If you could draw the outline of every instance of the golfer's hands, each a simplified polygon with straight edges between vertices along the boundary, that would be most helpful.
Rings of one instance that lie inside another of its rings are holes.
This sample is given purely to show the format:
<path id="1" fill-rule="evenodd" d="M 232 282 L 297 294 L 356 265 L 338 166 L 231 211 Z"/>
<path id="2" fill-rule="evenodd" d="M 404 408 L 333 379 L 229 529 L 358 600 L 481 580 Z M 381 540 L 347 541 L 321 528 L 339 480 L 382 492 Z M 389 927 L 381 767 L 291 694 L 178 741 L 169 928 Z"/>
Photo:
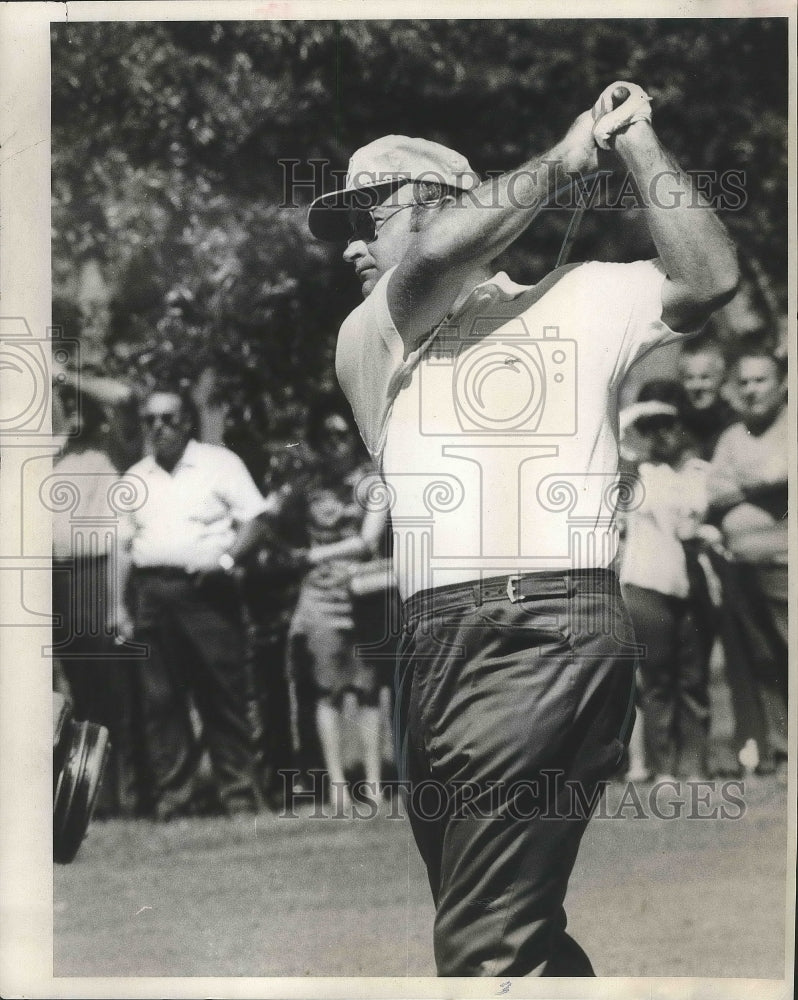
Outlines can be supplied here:
<path id="1" fill-rule="evenodd" d="M 589 173 L 599 169 L 599 150 L 612 150 L 617 135 L 626 133 L 630 126 L 641 121 L 651 122 L 651 105 L 649 96 L 636 84 L 624 81 L 616 81 L 605 88 L 592 108 L 580 114 L 567 133 L 563 143 L 566 151 L 565 159 L 569 170 Z"/>
<path id="2" fill-rule="evenodd" d="M 639 85 L 625 81 L 616 81 L 605 88 L 591 110 L 593 125 L 592 132 L 595 143 L 599 148 L 607 150 L 613 148 L 617 135 L 626 133 L 630 126 L 640 122 L 651 124 L 652 119 L 651 98 Z"/>

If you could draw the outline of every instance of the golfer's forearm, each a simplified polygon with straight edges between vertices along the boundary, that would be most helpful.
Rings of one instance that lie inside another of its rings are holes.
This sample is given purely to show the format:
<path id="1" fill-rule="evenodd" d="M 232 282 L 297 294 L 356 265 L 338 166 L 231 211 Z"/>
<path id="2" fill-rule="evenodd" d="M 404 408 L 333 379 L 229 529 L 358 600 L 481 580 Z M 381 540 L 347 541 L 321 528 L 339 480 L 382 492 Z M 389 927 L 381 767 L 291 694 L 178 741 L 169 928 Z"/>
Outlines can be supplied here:
<path id="1" fill-rule="evenodd" d="M 388 288 L 388 305 L 395 324 L 408 352 L 444 318 L 456 301 L 465 281 L 484 269 L 526 229 L 558 185 L 564 183 L 567 173 L 592 169 L 596 149 L 584 114 L 577 121 L 563 141 L 538 158 L 529 161 L 515 171 L 485 182 L 454 205 L 436 209 L 436 215 L 419 227 L 391 278 Z"/>
<path id="2" fill-rule="evenodd" d="M 464 196 L 454 209 L 441 212 L 434 224 L 417 233 L 412 246 L 412 257 L 418 262 L 423 262 L 425 272 L 434 267 L 450 268 L 490 262 L 520 236 L 553 194 L 566 180 L 568 173 L 584 170 L 587 161 L 580 147 L 567 138 L 540 156 L 528 161 L 517 169 L 486 181 Z"/>
<path id="3" fill-rule="evenodd" d="M 699 307 L 714 309 L 729 300 L 736 289 L 738 278 L 736 253 L 725 228 L 710 205 L 668 152 L 663 148 L 649 123 L 639 121 L 617 137 L 616 150 L 633 176 L 644 199 L 647 222 L 659 255 L 671 283 L 679 288 L 684 298 Z"/>

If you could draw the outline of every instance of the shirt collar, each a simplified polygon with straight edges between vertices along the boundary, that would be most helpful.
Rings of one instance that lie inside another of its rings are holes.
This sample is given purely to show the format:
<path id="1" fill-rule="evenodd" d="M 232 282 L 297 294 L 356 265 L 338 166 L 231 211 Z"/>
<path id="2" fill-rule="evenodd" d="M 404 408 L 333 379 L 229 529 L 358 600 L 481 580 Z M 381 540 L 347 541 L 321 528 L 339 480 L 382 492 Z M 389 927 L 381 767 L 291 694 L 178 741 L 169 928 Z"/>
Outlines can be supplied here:
<path id="1" fill-rule="evenodd" d="M 507 298 L 514 298 L 527 291 L 534 286 L 526 285 L 522 285 L 512 280 L 505 271 L 501 271 L 477 285 L 474 290 L 486 288 L 495 288 Z"/>
<path id="2" fill-rule="evenodd" d="M 146 455 L 143 461 L 147 462 L 147 472 L 162 472 L 168 475 L 173 475 L 180 467 L 193 467 L 197 466 L 199 448 L 196 440 L 192 438 L 188 442 L 182 455 L 170 473 L 161 467 L 152 454 Z"/>
<path id="3" fill-rule="evenodd" d="M 460 307 L 450 313 L 446 320 L 450 320 L 457 316 L 476 303 L 483 302 L 496 297 L 507 300 L 516 298 L 533 287 L 519 284 L 510 279 L 506 272 L 501 271 L 475 285 Z"/>
<path id="4" fill-rule="evenodd" d="M 188 441 L 183 454 L 178 462 L 178 466 L 182 465 L 189 466 L 193 466 L 197 465 L 199 448 L 198 442 L 193 438 Z"/>

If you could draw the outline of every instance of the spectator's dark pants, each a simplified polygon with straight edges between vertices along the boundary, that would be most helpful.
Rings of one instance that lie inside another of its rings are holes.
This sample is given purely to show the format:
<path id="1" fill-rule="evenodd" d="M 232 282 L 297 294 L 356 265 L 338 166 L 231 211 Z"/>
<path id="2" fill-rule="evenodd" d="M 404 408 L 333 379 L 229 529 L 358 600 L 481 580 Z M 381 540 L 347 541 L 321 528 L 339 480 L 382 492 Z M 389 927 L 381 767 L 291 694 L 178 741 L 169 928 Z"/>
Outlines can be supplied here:
<path id="1" fill-rule="evenodd" d="M 261 785 L 274 802 L 283 787 L 280 773 L 290 770 L 295 765 L 291 729 L 291 704 L 285 666 L 286 654 L 287 623 L 275 622 L 273 612 L 266 610 L 263 618 L 251 621 L 249 651 L 254 683 L 255 705 L 250 713 L 256 746 Z M 271 620 L 264 617 L 271 613 Z"/>
<path id="2" fill-rule="evenodd" d="M 406 627 L 397 668 L 397 734 L 400 776 L 408 785 L 408 806 L 414 834 L 427 869 L 436 908 L 434 943 L 437 968 L 440 976 L 591 976 L 594 972 L 584 952 L 565 932 L 564 896 L 582 835 L 606 779 L 619 763 L 632 726 L 635 653 L 632 630 L 614 574 L 604 571 L 593 573 L 539 573 L 525 578 L 518 604 L 507 599 L 507 577 L 475 585 L 444 587 L 414 595 L 404 606 Z"/>
<path id="3" fill-rule="evenodd" d="M 679 774 L 685 777 L 703 776 L 706 772 L 709 723 L 708 665 L 711 648 L 700 626 L 700 618 L 692 601 L 669 596 L 647 588 L 624 585 L 624 595 L 634 626 L 636 637 L 644 648 L 640 657 L 645 746 L 648 766 L 658 775 Z"/>
<path id="4" fill-rule="evenodd" d="M 202 722 L 202 740 L 209 751 L 216 787 L 223 806 L 229 812 L 255 808 L 259 802 L 251 729 L 247 716 L 248 692 L 239 601 L 234 582 L 220 573 L 199 579 L 169 568 L 135 570 L 134 587 L 136 598 L 135 639 L 149 647 L 149 652 L 139 664 L 144 737 L 151 770 L 155 815 L 162 819 L 191 810 L 198 792 L 197 771 L 201 748 L 191 723 L 189 693 Z"/>
<path id="5" fill-rule="evenodd" d="M 278 808 L 285 786 L 284 774 L 297 766 L 292 736 L 292 700 L 286 666 L 286 650 L 288 629 L 297 596 L 297 583 L 290 575 L 274 576 L 250 567 L 242 582 L 242 594 L 248 633 L 247 650 L 252 679 L 253 701 L 250 714 L 252 721 L 260 783 L 269 802 Z"/>
<path id="6" fill-rule="evenodd" d="M 103 724 L 109 731 L 111 748 L 97 800 L 95 815 L 134 814 L 137 805 L 136 768 L 132 725 L 133 685 L 130 658 L 115 657 L 117 650 L 108 621 L 108 560 L 105 555 L 54 559 L 52 580 L 53 632 L 53 653 L 66 679 L 74 718 Z"/>
<path id="7" fill-rule="evenodd" d="M 757 741 L 763 768 L 768 769 L 779 759 L 787 756 L 787 566 L 765 566 L 717 561 L 723 589 L 722 635 L 727 675 L 735 718 L 735 742 L 739 750 L 749 738 Z"/>

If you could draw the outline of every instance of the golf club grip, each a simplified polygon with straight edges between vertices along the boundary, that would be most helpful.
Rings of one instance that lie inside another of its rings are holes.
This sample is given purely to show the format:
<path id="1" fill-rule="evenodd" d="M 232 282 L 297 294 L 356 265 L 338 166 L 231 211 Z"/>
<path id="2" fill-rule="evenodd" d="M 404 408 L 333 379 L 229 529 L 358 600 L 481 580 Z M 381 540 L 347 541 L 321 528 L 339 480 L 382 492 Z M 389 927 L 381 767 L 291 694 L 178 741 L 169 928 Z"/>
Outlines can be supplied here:
<path id="1" fill-rule="evenodd" d="M 613 91 L 611 95 L 613 109 L 618 108 L 630 95 L 629 89 L 624 86 L 618 86 Z"/>

